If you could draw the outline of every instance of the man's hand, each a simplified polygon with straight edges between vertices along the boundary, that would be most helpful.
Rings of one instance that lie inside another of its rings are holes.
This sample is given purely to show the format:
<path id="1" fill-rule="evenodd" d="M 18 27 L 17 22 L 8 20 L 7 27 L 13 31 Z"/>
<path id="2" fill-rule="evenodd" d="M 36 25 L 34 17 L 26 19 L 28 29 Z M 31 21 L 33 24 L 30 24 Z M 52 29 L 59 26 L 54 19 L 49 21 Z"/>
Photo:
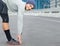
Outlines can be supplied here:
<path id="1" fill-rule="evenodd" d="M 34 8 L 35 7 L 31 4 L 26 4 L 25 6 L 25 10 L 30 10 Z"/>
<path id="2" fill-rule="evenodd" d="M 17 35 L 17 38 L 21 46 L 22 42 L 22 35 Z"/>

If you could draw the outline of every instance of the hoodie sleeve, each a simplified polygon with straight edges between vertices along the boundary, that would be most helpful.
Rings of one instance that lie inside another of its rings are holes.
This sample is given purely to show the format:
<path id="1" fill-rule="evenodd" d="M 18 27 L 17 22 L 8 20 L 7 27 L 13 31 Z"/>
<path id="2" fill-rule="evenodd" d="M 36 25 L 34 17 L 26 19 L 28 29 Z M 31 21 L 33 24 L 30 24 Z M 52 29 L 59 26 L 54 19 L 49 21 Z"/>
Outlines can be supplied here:
<path id="1" fill-rule="evenodd" d="M 26 4 L 30 4 L 34 5 L 34 9 L 35 7 L 35 0 L 27 0 Z"/>

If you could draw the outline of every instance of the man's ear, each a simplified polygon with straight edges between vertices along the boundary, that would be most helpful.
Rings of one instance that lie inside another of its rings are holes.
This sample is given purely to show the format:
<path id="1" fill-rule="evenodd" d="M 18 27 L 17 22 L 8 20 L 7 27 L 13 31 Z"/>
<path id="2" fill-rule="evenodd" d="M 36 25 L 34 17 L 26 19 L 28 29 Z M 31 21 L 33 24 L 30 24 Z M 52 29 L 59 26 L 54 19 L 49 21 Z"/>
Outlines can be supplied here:
<path id="1" fill-rule="evenodd" d="M 25 5 L 25 9 L 26 11 L 26 7 Z"/>
<path id="2" fill-rule="evenodd" d="M 25 6 L 25 11 L 26 9 L 26 4 Z"/>

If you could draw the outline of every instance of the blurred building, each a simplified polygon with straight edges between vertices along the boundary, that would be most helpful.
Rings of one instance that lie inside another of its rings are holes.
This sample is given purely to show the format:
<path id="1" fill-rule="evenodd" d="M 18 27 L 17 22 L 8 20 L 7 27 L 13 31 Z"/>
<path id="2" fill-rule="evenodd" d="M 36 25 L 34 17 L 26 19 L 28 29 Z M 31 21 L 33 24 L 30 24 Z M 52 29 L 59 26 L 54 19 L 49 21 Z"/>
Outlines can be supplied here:
<path id="1" fill-rule="evenodd" d="M 50 0 L 50 6 L 51 8 L 56 7 L 56 5 L 55 0 Z"/>
<path id="2" fill-rule="evenodd" d="M 36 1 L 36 5 L 37 7 L 35 8 L 39 9 L 50 8 L 50 0 L 34 0 Z"/>
<path id="3" fill-rule="evenodd" d="M 60 7 L 60 0 L 50 0 L 50 6 L 51 8 L 56 7 L 54 8 Z"/>
<path id="4" fill-rule="evenodd" d="M 36 4 L 36 7 L 34 8 L 38 9 L 42 9 L 49 8 L 53 8 L 60 7 L 60 0 L 35 0 Z M 28 0 L 22 0 L 26 2 Z"/>
<path id="5" fill-rule="evenodd" d="M 57 0 L 57 7 L 59 7 L 60 9 L 60 0 Z"/>
<path id="6" fill-rule="evenodd" d="M 50 8 L 50 0 L 35 0 L 36 4 L 36 7 L 34 8 L 38 9 L 49 8 Z M 28 0 L 24 0 L 22 1 L 26 1 Z"/>

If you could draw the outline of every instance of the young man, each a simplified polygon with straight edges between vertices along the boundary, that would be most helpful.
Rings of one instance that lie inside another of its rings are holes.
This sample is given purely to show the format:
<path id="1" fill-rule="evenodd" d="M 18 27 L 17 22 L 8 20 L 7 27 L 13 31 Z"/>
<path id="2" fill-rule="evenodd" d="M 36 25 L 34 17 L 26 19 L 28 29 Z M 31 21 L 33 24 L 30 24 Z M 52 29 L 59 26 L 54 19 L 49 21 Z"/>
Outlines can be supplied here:
<path id="1" fill-rule="evenodd" d="M 4 31 L 9 44 L 18 45 L 20 43 L 18 41 L 14 40 L 11 36 L 10 32 L 9 23 L 8 10 L 6 4 L 1 0 L 0 1 L 0 15 L 2 19 L 2 26 Z"/>
<path id="2" fill-rule="evenodd" d="M 35 6 L 35 0 L 27 0 L 27 2 L 23 2 L 22 0 L 7 0 L 7 3 L 6 3 L 8 7 L 8 9 L 9 9 L 13 12 L 17 12 L 18 19 L 17 17 L 18 21 L 17 19 L 18 23 L 17 22 L 18 29 L 18 33 L 17 37 L 20 44 L 22 44 L 22 35 L 21 37 L 23 26 L 23 12 L 26 8 L 26 10 L 30 10 L 34 8 Z"/>

